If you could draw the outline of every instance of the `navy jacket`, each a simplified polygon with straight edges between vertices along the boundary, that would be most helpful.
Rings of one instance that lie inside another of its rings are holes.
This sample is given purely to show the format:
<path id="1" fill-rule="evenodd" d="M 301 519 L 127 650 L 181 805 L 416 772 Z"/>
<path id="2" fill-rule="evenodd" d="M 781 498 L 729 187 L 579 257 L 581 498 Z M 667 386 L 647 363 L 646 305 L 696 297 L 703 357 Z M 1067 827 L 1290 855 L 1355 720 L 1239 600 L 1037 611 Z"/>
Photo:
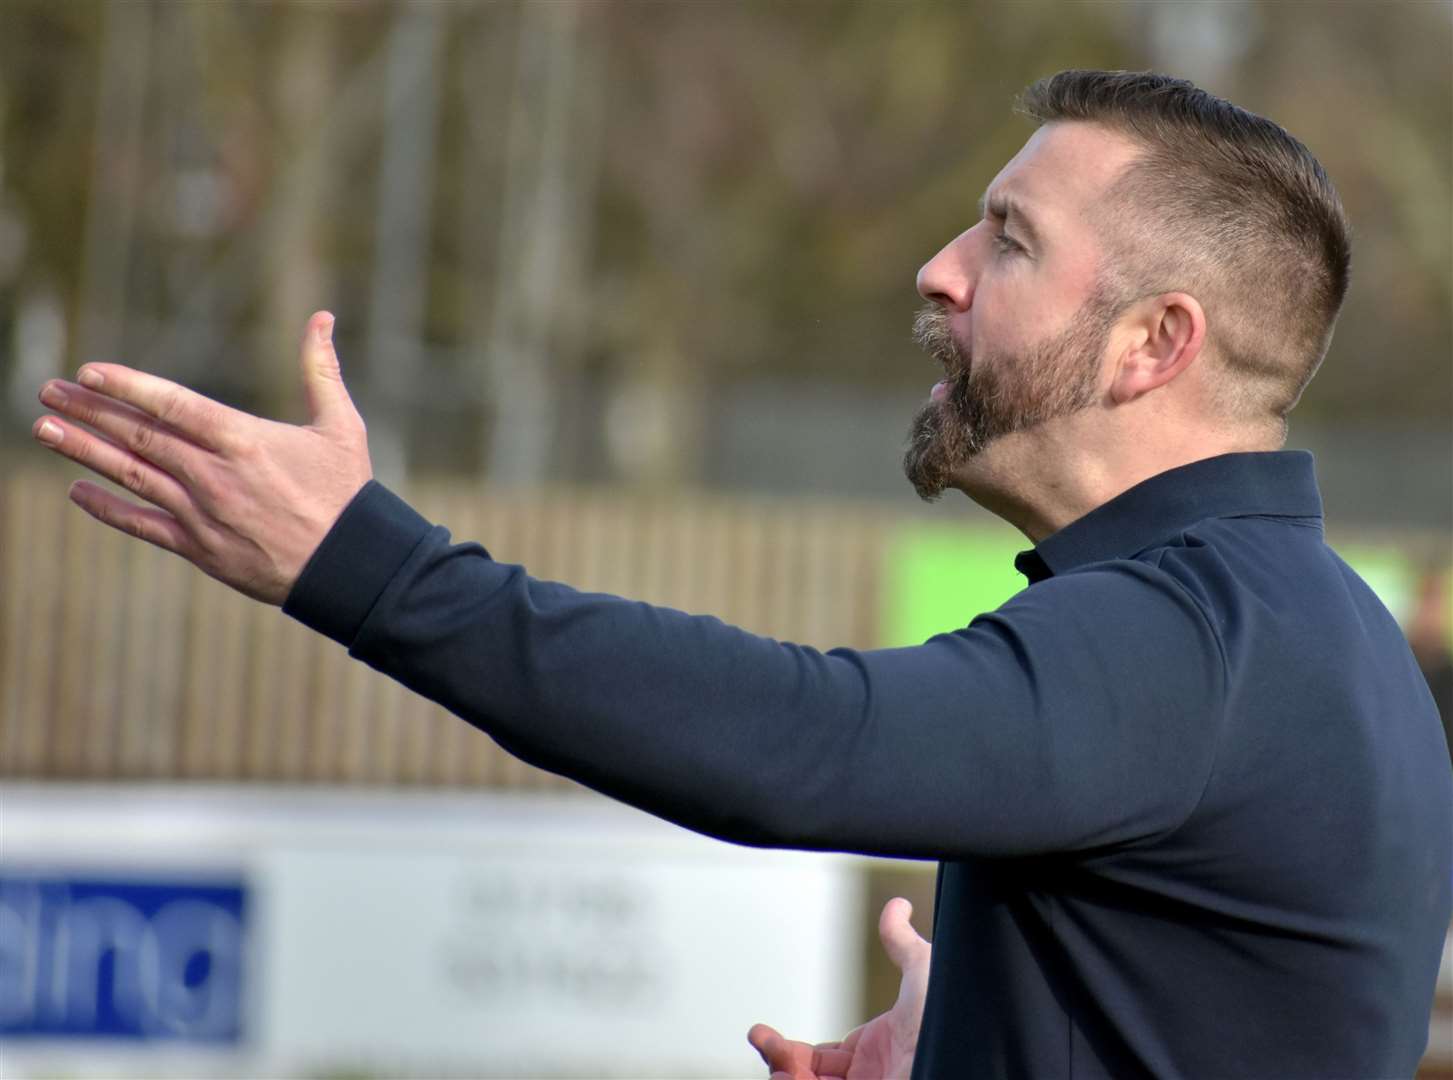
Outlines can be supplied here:
<path id="1" fill-rule="evenodd" d="M 360 491 L 309 562 L 284 608 L 367 662 L 474 723 L 519 757 L 690 828 L 742 843 L 940 860 L 932 971 L 914 1078 L 1015 1077 L 1381 1078 L 1411 1076 L 1424 1050 L 1440 948 L 1453 901 L 1453 786 L 1437 712 L 1397 624 L 1364 583 L 1326 546 L 1310 454 L 1230 454 L 1169 471 L 1136 486 L 1018 557 L 1030 586 L 995 611 L 914 648 L 821 651 L 753 635 L 715 620 L 540 581 L 431 525 L 377 483 Z"/>

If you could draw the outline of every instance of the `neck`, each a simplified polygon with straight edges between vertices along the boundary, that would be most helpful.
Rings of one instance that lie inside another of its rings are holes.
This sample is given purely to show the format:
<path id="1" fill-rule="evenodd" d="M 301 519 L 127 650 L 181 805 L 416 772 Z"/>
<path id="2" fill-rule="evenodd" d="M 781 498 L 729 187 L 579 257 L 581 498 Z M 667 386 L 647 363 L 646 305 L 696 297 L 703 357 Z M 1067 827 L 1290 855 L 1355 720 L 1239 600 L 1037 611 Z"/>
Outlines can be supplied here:
<path id="1" fill-rule="evenodd" d="M 1017 528 L 1035 544 L 1145 480 L 1174 468 L 1226 453 L 1277 449 L 1265 440 L 1200 432 L 1200 437 L 1163 433 L 1159 439 L 1142 432 L 1131 438 L 1090 439 L 1070 425 L 1042 427 L 1001 437 L 963 468 L 956 486 L 980 505 Z"/>

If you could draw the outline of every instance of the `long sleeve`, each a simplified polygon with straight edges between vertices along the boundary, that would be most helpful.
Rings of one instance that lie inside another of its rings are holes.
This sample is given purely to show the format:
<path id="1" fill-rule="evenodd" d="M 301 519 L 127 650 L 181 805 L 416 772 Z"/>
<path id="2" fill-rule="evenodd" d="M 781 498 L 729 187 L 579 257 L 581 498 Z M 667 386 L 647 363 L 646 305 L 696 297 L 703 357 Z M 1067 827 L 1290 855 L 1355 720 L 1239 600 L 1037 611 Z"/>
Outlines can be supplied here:
<path id="1" fill-rule="evenodd" d="M 353 501 L 310 561 L 284 607 L 289 614 L 342 642 L 354 656 L 453 711 L 524 760 L 690 828 L 741 843 L 933 858 L 1078 850 L 1150 840 L 1177 828 L 1192 812 L 1211 772 L 1225 696 L 1225 670 L 1217 634 L 1198 601 L 1169 574 L 1153 565 L 1124 560 L 1041 582 L 964 628 L 908 649 L 823 651 L 757 636 L 719 621 L 534 579 L 518 566 L 496 562 L 478 544 L 456 544 L 380 485 L 370 484 Z"/>

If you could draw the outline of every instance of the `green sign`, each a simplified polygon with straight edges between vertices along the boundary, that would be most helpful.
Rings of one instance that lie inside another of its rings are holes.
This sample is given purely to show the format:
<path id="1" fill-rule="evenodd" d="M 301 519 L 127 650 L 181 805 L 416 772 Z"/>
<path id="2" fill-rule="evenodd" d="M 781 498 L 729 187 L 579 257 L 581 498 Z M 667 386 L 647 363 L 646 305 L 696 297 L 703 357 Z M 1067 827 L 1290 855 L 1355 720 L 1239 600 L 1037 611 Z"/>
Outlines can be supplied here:
<path id="1" fill-rule="evenodd" d="M 1023 535 L 1008 526 L 987 525 L 970 527 L 912 526 L 900 529 L 889 543 L 880 624 L 880 644 L 887 647 L 919 644 L 936 634 L 962 628 L 981 613 L 994 610 L 1027 584 L 1013 566 L 1014 556 L 1031 545 Z M 1395 546 L 1351 545 L 1336 550 L 1366 582 L 1395 616 L 1403 620 L 1410 614 L 1417 578 L 1409 558 Z"/>
<path id="2" fill-rule="evenodd" d="M 1012 527 L 987 525 L 978 527 L 917 526 L 901 529 L 889 543 L 880 629 L 881 644 L 887 647 L 918 644 L 939 633 L 962 628 L 981 613 L 993 610 L 1027 585 L 1024 578 L 1013 568 L 1014 555 L 1031 546 L 1024 536 Z"/>

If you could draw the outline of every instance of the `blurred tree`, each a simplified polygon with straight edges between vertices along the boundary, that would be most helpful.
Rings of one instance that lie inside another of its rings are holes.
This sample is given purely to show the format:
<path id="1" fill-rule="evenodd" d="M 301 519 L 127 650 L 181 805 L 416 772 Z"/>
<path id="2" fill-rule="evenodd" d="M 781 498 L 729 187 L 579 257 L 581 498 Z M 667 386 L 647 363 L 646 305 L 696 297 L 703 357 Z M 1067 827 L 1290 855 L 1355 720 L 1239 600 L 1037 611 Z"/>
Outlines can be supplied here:
<path id="1" fill-rule="evenodd" d="M 219 140 L 219 166 L 235 199 L 259 161 L 272 157 L 285 164 L 275 170 L 265 196 L 271 212 L 263 219 L 259 256 L 259 299 L 254 352 L 265 407 L 273 416 L 296 410 L 298 341 L 305 321 L 312 311 L 331 303 L 336 291 L 333 268 L 323 256 L 322 241 L 339 176 L 333 146 L 319 136 L 330 127 L 329 104 L 338 80 L 337 18 L 326 9 L 311 5 L 295 5 L 279 16 L 287 25 L 270 56 L 271 78 L 248 77 L 262 58 L 255 51 L 247 56 L 249 70 L 235 72 L 230 91 L 214 112 L 224 132 Z M 237 24 L 245 12 L 234 5 L 205 5 L 188 9 L 212 38 L 212 55 L 227 53 L 227 43 L 247 39 Z M 247 92 L 249 84 L 267 89 L 268 147 L 262 149 L 259 110 Z"/>
<path id="2" fill-rule="evenodd" d="M 0 383 L 11 382 L 20 297 L 51 291 L 71 325 L 69 363 L 103 352 L 125 357 L 251 408 L 300 415 L 291 367 L 299 318 L 318 305 L 336 310 L 351 382 L 368 407 L 412 418 L 401 452 L 414 466 L 538 479 L 694 480 L 721 392 L 745 378 L 786 375 L 883 392 L 921 387 L 929 371 L 906 340 L 917 266 L 976 217 L 977 196 L 1029 131 L 1008 107 L 1026 82 L 1064 66 L 1175 67 L 1284 124 L 1317 151 L 1342 189 L 1357 230 L 1353 291 L 1329 360 L 1302 409 L 1325 422 L 1449 424 L 1453 273 L 1453 17 L 1442 3 L 1271 4 L 1001 3 L 457 3 L 433 9 L 444 34 L 427 65 L 436 102 L 388 136 L 391 47 L 411 6 L 380 3 L 229 5 L 7 0 L 0 8 L 0 199 L 26 238 L 9 279 L 0 282 Z M 410 269 L 389 270 L 390 232 L 408 206 L 415 218 Z M 388 306 L 412 294 L 403 342 L 384 340 Z M 402 378 L 401 351 L 420 350 Z"/>

